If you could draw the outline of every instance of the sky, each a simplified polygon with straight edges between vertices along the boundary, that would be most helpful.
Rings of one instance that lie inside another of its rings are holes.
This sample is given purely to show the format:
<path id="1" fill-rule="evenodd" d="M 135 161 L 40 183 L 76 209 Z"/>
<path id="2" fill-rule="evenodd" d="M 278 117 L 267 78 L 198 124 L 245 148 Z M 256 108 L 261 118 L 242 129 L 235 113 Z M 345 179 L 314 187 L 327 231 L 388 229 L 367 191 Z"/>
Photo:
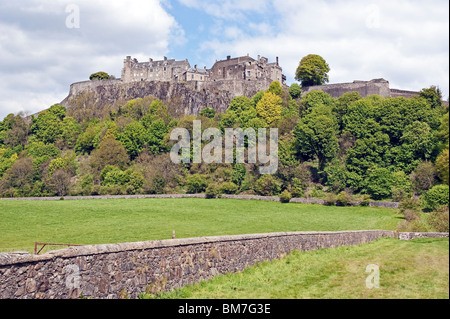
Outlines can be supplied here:
<path id="1" fill-rule="evenodd" d="M 445 0 L 375 0 L 371 1 L 343 0 L 138 0 L 26 0 L 16 1 L 0 0 L 0 120 L 10 113 L 33 114 L 62 101 L 68 94 L 71 83 L 88 80 L 90 74 L 101 71 L 120 77 L 124 58 L 129 55 L 141 61 L 161 59 L 165 56 L 179 60 L 188 59 L 191 65 L 210 68 L 216 60 L 226 59 L 229 54 L 234 57 L 248 55 L 255 58 L 259 55 L 267 57 L 271 63 L 278 57 L 289 85 L 295 83 L 294 74 L 301 58 L 309 54 L 318 54 L 326 60 L 330 67 L 329 78 L 331 83 L 336 83 L 383 78 L 389 81 L 391 88 L 419 91 L 432 85 L 438 86 L 447 100 L 449 93 L 449 2 Z"/>

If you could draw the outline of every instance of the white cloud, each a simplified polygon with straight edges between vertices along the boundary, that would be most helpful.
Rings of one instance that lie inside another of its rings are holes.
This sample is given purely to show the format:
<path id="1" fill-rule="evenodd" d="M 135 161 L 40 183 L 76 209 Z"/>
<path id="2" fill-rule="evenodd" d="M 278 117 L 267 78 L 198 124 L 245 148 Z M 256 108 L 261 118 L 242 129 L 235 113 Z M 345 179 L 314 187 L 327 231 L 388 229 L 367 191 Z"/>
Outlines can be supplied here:
<path id="1" fill-rule="evenodd" d="M 101 70 L 120 77 L 122 62 L 127 54 L 146 60 L 149 56 L 160 57 L 167 54 L 171 43 L 183 44 L 184 32 L 172 15 L 167 13 L 158 0 L 118 0 L 107 2 L 99 0 L 63 0 L 56 2 L 52 0 L 26 0 L 19 2 L 1 2 L 0 10 L 0 81 L 7 84 L 0 87 L 0 119 L 12 112 L 25 111 L 36 112 L 61 101 L 67 94 L 71 83 L 87 79 L 91 73 Z M 80 28 L 66 28 L 66 19 L 70 13 L 65 10 L 69 4 L 75 4 L 79 9 Z"/>
<path id="2" fill-rule="evenodd" d="M 285 0 L 273 2 L 273 7 L 266 5 L 277 10 L 270 19 L 277 22 L 267 26 L 267 32 L 256 34 L 249 32 L 233 39 L 224 41 L 219 37 L 206 41 L 202 45 L 203 50 L 211 52 L 210 56 L 242 55 L 248 52 L 252 55 L 262 54 L 272 59 L 279 55 L 281 64 L 289 82 L 293 81 L 296 67 L 303 56 L 313 53 L 323 56 L 331 67 L 330 82 L 349 82 L 355 80 L 367 80 L 382 77 L 390 81 L 392 87 L 410 90 L 416 90 L 438 84 L 444 92 L 445 97 L 449 95 L 449 61 L 449 31 L 448 4 L 446 0 L 433 1 L 401 0 L 397 1 L 375 0 L 371 2 L 359 1 L 327 1 Z"/>

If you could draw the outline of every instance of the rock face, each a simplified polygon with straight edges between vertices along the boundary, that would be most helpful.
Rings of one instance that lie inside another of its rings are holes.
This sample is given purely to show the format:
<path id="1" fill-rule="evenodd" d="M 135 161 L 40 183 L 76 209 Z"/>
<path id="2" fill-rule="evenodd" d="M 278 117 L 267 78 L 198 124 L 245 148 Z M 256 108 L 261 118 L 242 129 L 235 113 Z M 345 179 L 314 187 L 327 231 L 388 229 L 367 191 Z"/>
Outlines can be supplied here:
<path id="1" fill-rule="evenodd" d="M 258 92 L 266 89 L 270 86 L 271 82 L 267 80 L 253 81 L 242 81 L 238 82 L 230 80 L 226 80 L 213 82 L 202 82 L 194 81 L 184 82 L 162 81 L 144 81 L 125 83 L 120 80 L 94 80 L 90 81 L 78 82 L 71 85 L 69 94 L 60 104 L 67 107 L 71 107 L 71 101 L 77 97 L 84 93 L 92 93 L 92 99 L 91 103 L 97 105 L 113 105 L 119 101 L 126 101 L 147 96 L 153 96 L 165 102 L 172 102 L 177 104 L 177 113 L 181 115 L 198 115 L 199 112 L 206 107 L 210 107 L 219 112 L 225 112 L 233 98 L 239 96 L 244 96 L 251 97 Z"/>

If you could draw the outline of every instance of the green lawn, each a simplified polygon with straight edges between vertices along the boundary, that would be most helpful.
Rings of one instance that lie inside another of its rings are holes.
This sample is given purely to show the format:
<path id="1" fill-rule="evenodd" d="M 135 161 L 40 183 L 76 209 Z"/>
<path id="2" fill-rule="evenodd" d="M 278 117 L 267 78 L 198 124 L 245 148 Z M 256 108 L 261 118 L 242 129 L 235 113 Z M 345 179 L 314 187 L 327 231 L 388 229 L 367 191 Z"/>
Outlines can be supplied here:
<path id="1" fill-rule="evenodd" d="M 393 230 L 402 218 L 396 210 L 373 207 L 333 207 L 292 203 L 286 204 L 275 202 L 226 199 L 200 199 L 196 198 L 164 199 L 149 198 L 145 199 L 109 199 L 34 201 L 10 201 L 0 200 L 0 251 L 25 250 L 32 252 L 35 241 L 80 244 L 97 244 L 141 241 L 171 238 L 174 229 L 177 238 L 289 231 L 324 231 L 380 229 Z"/>
<path id="2" fill-rule="evenodd" d="M 218 276 L 208 281 L 156 296 L 157 298 L 196 299 L 318 299 L 449 299 L 449 239 L 417 239 L 410 241 L 402 241 L 390 238 L 383 238 L 367 244 L 349 247 L 342 247 L 305 252 L 294 252 L 279 260 L 261 263 L 238 273 Z M 366 285 L 366 279 L 371 273 L 366 273 L 366 267 L 373 264 L 379 266 L 379 288 L 369 289 Z M 151 298 L 155 296 L 144 294 L 143 298 Z"/>

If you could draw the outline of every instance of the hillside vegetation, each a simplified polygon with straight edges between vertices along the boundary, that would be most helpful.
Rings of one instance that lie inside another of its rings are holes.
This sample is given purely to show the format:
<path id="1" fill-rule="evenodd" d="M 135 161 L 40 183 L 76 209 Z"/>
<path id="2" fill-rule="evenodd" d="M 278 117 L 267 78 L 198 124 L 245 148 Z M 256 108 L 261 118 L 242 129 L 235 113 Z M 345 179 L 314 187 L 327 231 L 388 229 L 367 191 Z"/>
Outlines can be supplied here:
<path id="1" fill-rule="evenodd" d="M 434 87 L 422 90 L 419 96 L 412 98 L 384 98 L 375 95 L 363 98 L 356 92 L 347 93 L 337 99 L 321 91 L 313 91 L 301 97 L 300 85 L 295 84 L 284 91 L 278 82 L 273 82 L 267 91 L 260 92 L 251 98 L 243 97 L 233 98 L 226 113 L 216 113 L 213 108 L 205 108 L 198 116 L 190 115 L 177 118 L 162 101 L 150 96 L 129 101 L 120 106 L 98 113 L 93 106 L 81 103 L 69 109 L 57 104 L 31 118 L 10 114 L 0 122 L 0 196 L 6 197 L 66 195 L 128 194 L 193 193 L 205 192 L 212 196 L 222 193 L 241 193 L 252 194 L 326 198 L 331 203 L 347 204 L 350 199 L 394 200 L 399 201 L 415 195 L 422 196 L 422 207 L 430 211 L 448 203 L 448 183 L 449 179 L 448 152 L 448 107 L 442 104 L 439 90 Z M 178 127 L 192 130 L 194 120 L 201 120 L 203 130 L 212 127 L 218 128 L 223 132 L 225 128 L 260 128 L 277 127 L 279 134 L 279 165 L 277 173 L 272 175 L 259 175 L 258 164 L 173 164 L 168 154 L 175 142 L 169 139 L 172 129 Z"/>

